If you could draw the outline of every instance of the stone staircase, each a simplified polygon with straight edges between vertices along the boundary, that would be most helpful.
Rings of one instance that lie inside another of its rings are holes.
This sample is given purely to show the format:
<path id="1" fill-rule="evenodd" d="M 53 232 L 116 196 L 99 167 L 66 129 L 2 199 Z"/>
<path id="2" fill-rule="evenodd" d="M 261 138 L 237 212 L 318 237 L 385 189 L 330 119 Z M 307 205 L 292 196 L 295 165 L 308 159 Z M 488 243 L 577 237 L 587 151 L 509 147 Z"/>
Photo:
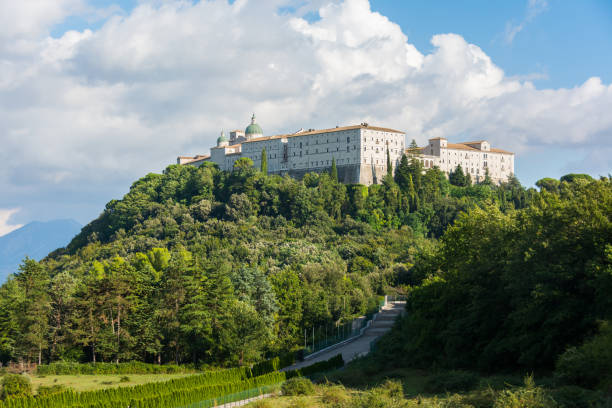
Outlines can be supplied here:
<path id="1" fill-rule="evenodd" d="M 363 335 L 365 337 L 379 337 L 391 329 L 396 319 L 400 316 L 403 311 L 405 306 L 405 302 L 391 302 L 381 310 L 371 324 L 365 331 Z"/>

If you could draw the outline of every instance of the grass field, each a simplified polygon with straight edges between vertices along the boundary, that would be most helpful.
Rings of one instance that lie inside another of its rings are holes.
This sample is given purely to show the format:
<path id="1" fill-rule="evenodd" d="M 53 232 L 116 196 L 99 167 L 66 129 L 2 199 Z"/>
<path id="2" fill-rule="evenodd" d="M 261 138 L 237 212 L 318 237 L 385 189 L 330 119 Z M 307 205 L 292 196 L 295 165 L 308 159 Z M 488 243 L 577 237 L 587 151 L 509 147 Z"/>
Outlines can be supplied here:
<path id="1" fill-rule="evenodd" d="M 76 391 L 89 391 L 107 388 L 138 385 L 153 382 L 159 382 L 189 376 L 195 374 L 132 374 L 122 375 L 118 374 L 116 375 L 65 375 L 31 376 L 32 386 L 35 393 L 39 386 L 63 385 Z M 128 377 L 129 381 L 121 381 L 121 377 Z"/>

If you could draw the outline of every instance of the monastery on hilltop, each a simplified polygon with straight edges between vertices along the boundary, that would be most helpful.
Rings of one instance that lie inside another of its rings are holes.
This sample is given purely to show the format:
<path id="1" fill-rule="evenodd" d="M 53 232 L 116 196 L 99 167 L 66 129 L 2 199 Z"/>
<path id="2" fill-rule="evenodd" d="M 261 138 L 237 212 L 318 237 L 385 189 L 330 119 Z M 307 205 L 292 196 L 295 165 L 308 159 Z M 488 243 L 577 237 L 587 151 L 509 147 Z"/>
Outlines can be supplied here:
<path id="1" fill-rule="evenodd" d="M 231 171 L 235 161 L 243 157 L 248 157 L 253 161 L 256 168 L 260 168 L 262 151 L 264 147 L 268 158 L 268 174 L 286 174 L 299 179 L 309 172 L 321 172 L 330 170 L 334 158 L 336 162 L 339 181 L 349 184 L 356 183 L 367 185 L 381 182 L 387 171 L 387 149 L 394 169 L 398 164 L 403 153 L 422 161 L 425 170 L 436 166 L 448 175 L 452 171 L 460 164 L 465 174 L 469 173 L 475 182 L 483 181 L 487 168 L 492 182 L 499 183 L 505 181 L 514 173 L 514 154 L 503 150 L 491 148 L 487 141 L 467 142 L 455 144 L 447 142 L 445 138 L 430 139 L 428 146 L 408 151 L 405 146 L 405 133 L 394 129 L 372 126 L 366 123 L 320 130 L 300 130 L 294 133 L 274 136 L 264 136 L 263 131 L 253 114 L 250 123 L 244 131 L 237 130 L 231 131 L 229 141 L 223 132 L 217 140 L 217 146 L 211 147 L 209 155 L 179 156 L 176 163 L 198 166 L 205 162 L 215 162 L 221 170 Z"/>

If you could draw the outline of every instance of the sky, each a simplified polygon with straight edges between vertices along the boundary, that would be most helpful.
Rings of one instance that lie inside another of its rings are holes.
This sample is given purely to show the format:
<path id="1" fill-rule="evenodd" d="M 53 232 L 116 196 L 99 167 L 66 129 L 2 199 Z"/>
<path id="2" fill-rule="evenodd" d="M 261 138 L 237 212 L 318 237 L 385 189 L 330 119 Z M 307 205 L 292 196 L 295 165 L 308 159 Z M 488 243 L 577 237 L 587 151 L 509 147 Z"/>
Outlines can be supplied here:
<path id="1" fill-rule="evenodd" d="M 180 155 L 207 153 L 222 130 L 242 129 L 255 111 L 265 134 L 287 133 L 302 128 L 320 128 L 364 122 L 403 130 L 423 146 L 428 138 L 443 136 L 454 142 L 486 138 L 495 147 L 516 152 L 515 173 L 525 186 L 531 186 L 539 179 L 577 172 L 598 176 L 612 173 L 612 2 L 605 0 L 448 1 L 422 0 L 208 0 L 31 0 L 0 3 L 0 236 L 30 221 L 72 218 L 85 224 L 100 214 L 109 200 L 122 198 L 134 181 L 150 172 L 160 172 Z"/>

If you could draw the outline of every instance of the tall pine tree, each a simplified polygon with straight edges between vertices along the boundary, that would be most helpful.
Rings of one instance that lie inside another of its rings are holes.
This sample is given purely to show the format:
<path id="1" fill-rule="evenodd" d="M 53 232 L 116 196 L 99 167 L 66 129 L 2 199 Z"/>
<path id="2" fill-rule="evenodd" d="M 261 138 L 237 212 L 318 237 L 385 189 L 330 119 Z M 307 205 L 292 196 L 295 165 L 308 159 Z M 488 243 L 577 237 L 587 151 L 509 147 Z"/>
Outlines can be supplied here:
<path id="1" fill-rule="evenodd" d="M 387 146 L 387 174 L 391 179 L 393 176 L 393 169 L 389 150 Z"/>

